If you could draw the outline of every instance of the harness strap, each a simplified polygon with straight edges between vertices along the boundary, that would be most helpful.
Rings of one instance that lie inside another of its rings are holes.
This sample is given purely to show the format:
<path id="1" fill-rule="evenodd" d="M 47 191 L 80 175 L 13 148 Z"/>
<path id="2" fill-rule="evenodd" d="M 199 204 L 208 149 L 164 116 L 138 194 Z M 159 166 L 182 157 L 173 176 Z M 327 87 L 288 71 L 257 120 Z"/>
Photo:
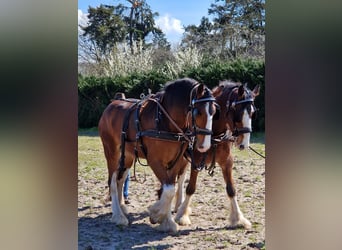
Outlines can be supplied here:
<path id="1" fill-rule="evenodd" d="M 212 131 L 207 129 L 203 129 L 196 126 L 195 128 L 195 132 L 196 134 L 207 135 L 212 135 Z"/>
<path id="2" fill-rule="evenodd" d="M 242 127 L 244 128 L 235 128 L 235 129 L 232 134 L 232 136 L 236 137 L 242 134 L 247 133 L 251 133 L 252 131 L 251 129 L 247 127 Z"/>
<path id="3" fill-rule="evenodd" d="M 216 166 L 215 164 L 216 162 L 216 154 L 217 144 L 213 144 L 212 148 L 213 152 L 213 155 L 211 164 L 208 168 L 206 165 L 205 169 L 208 170 L 208 173 L 212 178 L 214 174 L 214 170 Z"/>
<path id="4" fill-rule="evenodd" d="M 145 136 L 150 137 L 167 140 L 176 141 L 182 141 L 187 142 L 187 140 L 184 135 L 186 134 L 182 133 L 173 133 L 165 131 L 147 130 L 143 131 L 141 131 L 137 132 L 137 136 L 141 137 Z"/>
<path id="5" fill-rule="evenodd" d="M 129 117 L 132 111 L 138 103 L 136 100 L 133 105 L 126 111 L 123 123 L 121 135 L 121 155 L 119 165 L 119 174 L 118 178 L 121 179 L 123 172 L 126 170 L 125 165 L 125 145 L 127 138 L 127 134 L 126 134 L 129 124 Z"/>
<path id="6" fill-rule="evenodd" d="M 142 138 L 140 135 L 141 131 L 140 122 L 139 116 L 142 104 L 141 105 L 141 101 L 135 111 L 135 115 L 134 120 L 135 118 L 136 137 L 136 145 L 134 149 L 135 151 L 135 155 L 138 160 L 139 160 L 138 156 L 138 152 L 137 148 L 138 144 L 140 145 L 140 148 L 143 153 L 146 159 L 147 157 L 147 151 L 143 144 Z M 140 165 L 140 160 L 139 163 Z M 140 143 L 138 143 L 139 141 Z"/>
<path id="7" fill-rule="evenodd" d="M 179 133 L 183 134 L 185 139 L 190 143 L 191 143 L 191 140 L 183 131 L 173 120 L 161 104 L 161 103 L 154 99 L 150 98 L 147 99 L 154 102 L 159 106 L 160 109 L 168 119 L 171 123 L 179 132 Z"/>
<path id="8" fill-rule="evenodd" d="M 186 145 L 185 141 L 184 142 L 183 140 L 180 148 L 175 159 L 169 164 L 168 163 L 167 170 L 171 170 L 179 159 L 182 154 L 184 147 L 185 143 Z"/>
<path id="9" fill-rule="evenodd" d="M 216 136 L 213 136 L 212 139 L 212 144 L 218 144 L 222 142 L 227 140 L 232 141 L 234 141 L 234 137 L 229 135 L 228 130 L 227 131 Z"/>

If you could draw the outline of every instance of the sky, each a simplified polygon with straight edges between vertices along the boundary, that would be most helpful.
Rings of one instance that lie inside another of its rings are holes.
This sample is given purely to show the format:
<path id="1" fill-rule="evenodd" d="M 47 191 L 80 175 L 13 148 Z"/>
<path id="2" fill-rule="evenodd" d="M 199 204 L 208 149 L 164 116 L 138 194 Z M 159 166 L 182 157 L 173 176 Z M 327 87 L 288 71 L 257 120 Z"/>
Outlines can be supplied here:
<path id="1" fill-rule="evenodd" d="M 147 4 L 150 6 L 152 11 L 159 13 L 159 17 L 157 17 L 155 21 L 157 26 L 162 29 L 168 40 L 172 45 L 177 44 L 181 40 L 182 34 L 184 31 L 183 26 L 186 26 L 192 24 L 196 25 L 200 24 L 200 21 L 203 16 L 208 16 L 208 9 L 210 6 L 210 4 L 215 2 L 215 0 L 147 0 Z M 78 0 L 78 19 L 80 24 L 85 24 L 87 11 L 89 6 L 96 7 L 102 4 L 112 5 L 116 5 L 120 3 L 124 3 L 125 5 L 129 6 L 128 2 L 124 0 Z"/>

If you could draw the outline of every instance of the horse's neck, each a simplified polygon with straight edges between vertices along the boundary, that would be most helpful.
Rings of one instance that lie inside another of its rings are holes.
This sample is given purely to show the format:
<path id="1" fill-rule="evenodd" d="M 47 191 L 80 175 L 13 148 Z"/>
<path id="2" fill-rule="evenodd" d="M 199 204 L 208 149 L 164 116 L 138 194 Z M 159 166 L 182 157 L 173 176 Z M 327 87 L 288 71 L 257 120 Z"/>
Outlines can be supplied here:
<path id="1" fill-rule="evenodd" d="M 167 113 L 171 118 L 177 125 L 177 126 L 183 130 L 186 128 L 186 116 L 184 113 L 184 107 L 175 105 L 174 106 L 168 105 L 164 103 L 163 107 L 164 106 Z M 162 113 L 161 126 L 163 128 L 169 131 L 176 132 L 178 131 L 171 123 L 169 119 L 167 118 L 165 114 Z"/>

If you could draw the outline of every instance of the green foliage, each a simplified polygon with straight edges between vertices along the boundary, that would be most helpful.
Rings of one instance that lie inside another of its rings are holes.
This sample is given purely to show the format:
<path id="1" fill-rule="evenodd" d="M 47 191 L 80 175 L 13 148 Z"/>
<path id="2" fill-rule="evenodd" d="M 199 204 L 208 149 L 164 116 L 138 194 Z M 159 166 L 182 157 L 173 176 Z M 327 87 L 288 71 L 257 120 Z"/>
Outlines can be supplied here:
<path id="1" fill-rule="evenodd" d="M 211 23 L 207 17 L 202 17 L 200 24 L 197 26 L 192 24 L 184 27 L 185 30 L 182 41 L 182 46 L 189 47 L 194 45 L 198 47 L 204 55 L 225 59 L 245 57 L 264 58 L 265 28 L 265 0 L 237 0 L 231 1 L 217 0 L 211 4 L 207 14 L 212 17 Z"/>
<path id="2" fill-rule="evenodd" d="M 79 106 L 78 108 L 79 128 L 87 128 L 97 126 L 100 117 L 103 111 L 117 92 L 124 92 L 126 97 L 139 98 L 141 93 L 148 94 L 149 89 L 155 94 L 167 82 L 178 78 L 189 77 L 196 79 L 197 81 L 205 83 L 208 87 L 212 88 L 218 85 L 220 80 L 230 80 L 245 83 L 247 82 L 250 89 L 253 89 L 257 84 L 261 84 L 261 92 L 255 101 L 255 106 L 258 108 L 257 117 L 253 124 L 253 131 L 264 131 L 265 127 L 264 91 L 265 85 L 265 81 L 264 77 L 265 67 L 264 61 L 247 59 L 239 59 L 234 61 L 224 62 L 205 60 L 198 66 L 191 65 L 185 66 L 179 73 L 172 75 L 157 69 L 146 72 L 136 72 L 125 76 L 105 77 L 96 77 L 92 76 L 86 77 L 79 75 L 78 82 L 78 90 Z"/>
<path id="3" fill-rule="evenodd" d="M 93 45 L 92 49 L 87 48 L 86 53 L 97 54 L 96 60 L 100 62 L 103 58 L 100 58 L 99 52 L 93 50 L 99 50 L 103 55 L 107 55 L 115 48 L 117 44 L 121 44 L 127 42 L 133 54 L 133 52 L 135 43 L 145 45 L 148 36 L 152 36 L 154 45 L 165 48 L 169 48 L 170 46 L 160 28 L 156 27 L 154 19 L 159 15 L 157 12 L 153 12 L 148 4 L 144 1 L 132 1 L 128 0 L 127 2 L 132 6 L 127 6 L 123 4 L 119 4 L 115 6 L 102 4 L 98 7 L 89 7 L 88 11 L 89 25 L 87 26 L 80 26 L 84 32 L 82 36 L 87 39 L 89 43 Z"/>
<path id="4" fill-rule="evenodd" d="M 114 47 L 117 42 L 121 42 L 125 39 L 126 29 L 125 24 L 121 16 L 121 12 L 118 7 L 105 5 L 101 5 L 96 8 L 89 7 L 88 11 L 89 13 L 89 26 L 81 27 L 84 31 L 83 37 L 88 37 L 97 44 L 102 53 L 105 53 L 109 51 Z"/>

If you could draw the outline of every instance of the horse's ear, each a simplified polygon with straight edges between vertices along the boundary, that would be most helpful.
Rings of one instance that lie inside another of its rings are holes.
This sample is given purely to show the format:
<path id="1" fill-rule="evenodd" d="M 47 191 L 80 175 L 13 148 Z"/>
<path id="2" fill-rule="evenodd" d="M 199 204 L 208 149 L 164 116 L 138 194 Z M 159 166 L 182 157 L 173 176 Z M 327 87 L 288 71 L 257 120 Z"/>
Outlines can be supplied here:
<path id="1" fill-rule="evenodd" d="M 260 84 L 258 84 L 258 86 L 257 84 L 253 90 L 254 97 L 259 95 L 260 93 Z"/>
<path id="2" fill-rule="evenodd" d="M 220 85 L 218 86 L 217 86 L 212 89 L 213 95 L 215 97 L 216 97 L 222 94 L 224 87 L 224 85 Z"/>
<path id="3" fill-rule="evenodd" d="M 198 99 L 204 95 L 204 88 L 205 90 L 204 84 L 201 83 L 201 85 L 200 83 L 197 89 L 197 99 Z"/>
<path id="4" fill-rule="evenodd" d="M 238 95 L 241 97 L 244 93 L 244 85 L 240 85 L 238 89 Z"/>

